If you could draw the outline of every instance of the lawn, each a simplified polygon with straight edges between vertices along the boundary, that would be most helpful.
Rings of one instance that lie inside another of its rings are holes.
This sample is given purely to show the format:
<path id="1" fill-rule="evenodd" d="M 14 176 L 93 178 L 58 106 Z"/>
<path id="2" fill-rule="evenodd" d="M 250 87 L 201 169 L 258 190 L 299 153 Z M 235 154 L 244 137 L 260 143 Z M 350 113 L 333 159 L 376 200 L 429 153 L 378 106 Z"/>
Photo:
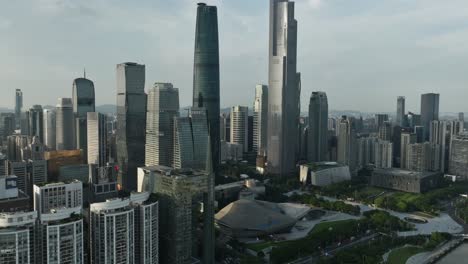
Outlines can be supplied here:
<path id="1" fill-rule="evenodd" d="M 325 230 L 330 230 L 339 231 L 344 229 L 348 229 L 350 223 L 356 222 L 356 220 L 350 219 L 348 220 L 344 220 L 328 222 L 323 222 L 316 225 L 314 227 L 309 233 L 309 236 L 312 236 Z"/>
<path id="2" fill-rule="evenodd" d="M 396 249 L 393 250 L 389 255 L 388 261 L 386 261 L 390 264 L 405 264 L 408 259 L 412 256 L 425 251 L 423 248 L 419 247 L 411 246 L 407 246 L 409 247 L 404 247 Z"/>

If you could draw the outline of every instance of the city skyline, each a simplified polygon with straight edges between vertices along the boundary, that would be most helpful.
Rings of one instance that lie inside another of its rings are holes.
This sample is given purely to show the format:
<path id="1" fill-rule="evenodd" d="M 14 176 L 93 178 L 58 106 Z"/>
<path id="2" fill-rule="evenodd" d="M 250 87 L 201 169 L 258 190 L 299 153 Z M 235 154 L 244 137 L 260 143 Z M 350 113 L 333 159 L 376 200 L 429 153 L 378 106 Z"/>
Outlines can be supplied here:
<path id="1" fill-rule="evenodd" d="M 296 4 L 296 17 L 304 25 L 298 29 L 308 34 L 298 34 L 298 68 L 303 72 L 301 104 L 302 110 L 306 109 L 309 94 L 316 89 L 326 91 L 329 98 L 330 109 L 394 112 L 394 102 L 389 100 L 364 100 L 366 96 L 355 96 L 366 94 L 382 98 L 402 96 L 407 97 L 407 109 L 416 113 L 419 108 L 419 94 L 432 92 L 441 93 L 440 111 L 445 112 L 468 111 L 461 100 L 468 95 L 464 86 L 468 79 L 462 71 L 468 52 L 458 43 L 463 42 L 465 27 L 458 21 L 466 16 L 466 4 L 457 0 L 449 7 L 435 1 L 417 1 L 402 4 L 385 1 L 378 4 L 359 0 L 352 9 L 348 4 L 339 4 L 335 1 L 299 0 Z M 0 32 L 13 36 L 0 45 L 0 54 L 4 55 L 7 68 L 0 71 L 0 89 L 21 89 L 24 93 L 24 107 L 31 107 L 36 99 L 44 105 L 54 105 L 55 98 L 48 96 L 53 93 L 57 97 L 71 97 L 70 89 L 73 79 L 82 76 L 83 66 L 87 68 L 88 78 L 95 82 L 97 105 L 114 103 L 116 98 L 107 95 L 115 91 L 113 65 L 122 61 L 137 61 L 146 65 L 148 74 L 146 90 L 155 82 L 171 82 L 181 89 L 181 107 L 190 105 L 191 94 L 194 15 L 191 9 L 194 3 L 186 0 L 179 0 L 169 5 L 160 0 L 152 3 L 142 1 L 138 6 L 124 3 L 116 3 L 109 11 L 106 0 L 96 2 L 52 1 L 45 0 L 32 2 L 12 3 L 0 11 Z M 268 1 L 229 3 L 211 0 L 206 3 L 218 5 L 220 14 L 221 106 L 250 105 L 256 83 L 267 83 L 268 55 L 264 48 L 268 40 Z M 29 34 L 28 19 L 20 20 L 24 14 L 38 19 L 33 28 L 45 36 L 33 46 L 24 43 L 39 33 Z M 127 19 L 117 22 L 115 17 L 125 12 L 141 17 L 141 26 Z M 11 96 L 0 97 L 0 106 L 13 108 Z M 96 24 L 96 28 L 84 31 L 83 16 Z M 15 15 L 22 7 L 26 3 L 37 8 L 20 15 Z M 134 37 L 135 43 L 120 40 L 119 34 Z M 65 25 L 73 29 L 73 35 L 63 33 Z M 163 9 L 168 12 L 159 16 L 154 16 L 154 12 Z M 381 34 L 380 38 L 370 39 L 363 36 Z M 64 19 L 64 25 L 54 25 L 54 21 Z M 87 43 L 89 38 L 94 38 L 100 43 Z M 249 39 L 261 40 L 254 46 Z M 57 39 L 56 35 L 63 35 L 63 39 Z M 169 27 L 157 27 L 160 23 Z M 177 54 L 170 52 L 177 48 Z M 374 22 L 369 26 L 370 18 Z"/>

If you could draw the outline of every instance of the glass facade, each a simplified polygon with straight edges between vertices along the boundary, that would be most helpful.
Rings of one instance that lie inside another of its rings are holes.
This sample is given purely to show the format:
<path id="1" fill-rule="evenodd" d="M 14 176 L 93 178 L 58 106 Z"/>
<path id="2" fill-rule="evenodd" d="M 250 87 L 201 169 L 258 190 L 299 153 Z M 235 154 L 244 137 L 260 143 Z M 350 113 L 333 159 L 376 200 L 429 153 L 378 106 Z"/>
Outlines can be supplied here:
<path id="1" fill-rule="evenodd" d="M 317 162 L 324 161 L 328 160 L 328 104 L 327 97 L 325 92 L 313 92 L 310 99 L 309 108 L 309 113 L 308 146 L 308 158 L 307 158 L 309 162 Z"/>

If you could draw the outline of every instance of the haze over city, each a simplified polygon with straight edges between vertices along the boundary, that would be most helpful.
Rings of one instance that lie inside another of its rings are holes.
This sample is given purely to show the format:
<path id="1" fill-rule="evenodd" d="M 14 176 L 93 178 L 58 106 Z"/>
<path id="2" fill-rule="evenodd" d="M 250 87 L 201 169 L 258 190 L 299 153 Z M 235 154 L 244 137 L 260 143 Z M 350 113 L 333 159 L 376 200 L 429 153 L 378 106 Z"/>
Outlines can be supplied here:
<path id="1" fill-rule="evenodd" d="M 468 97 L 468 73 L 468 50 L 466 46 L 468 39 L 468 2 L 461 0 L 450 1 L 450 5 L 438 0 L 413 1 L 393 0 L 378 1 L 364 0 L 343 1 L 325 0 L 296 0 L 296 17 L 300 21 L 298 39 L 298 69 L 302 74 L 301 107 L 306 110 L 311 92 L 319 90 L 327 92 L 330 109 L 394 112 L 396 96 L 405 95 L 408 109 L 417 112 L 419 108 L 420 94 L 432 92 L 441 93 L 440 112 L 453 112 L 468 111 L 464 100 Z M 115 64 L 125 61 L 137 61 L 146 65 L 146 90 L 155 82 L 169 81 L 180 89 L 180 106 L 191 105 L 193 70 L 193 50 L 195 13 L 192 8 L 196 1 L 187 0 L 123 1 L 97 0 L 39 0 L 34 1 L 11 1 L 0 10 L 0 33 L 4 36 L 0 44 L 0 88 L 2 92 L 20 89 L 24 92 L 24 106 L 30 106 L 35 103 L 55 105 L 58 97 L 69 97 L 73 79 L 82 76 L 85 67 L 88 76 L 96 84 L 96 104 L 115 104 Z M 219 7 L 221 106 L 226 107 L 238 104 L 251 106 L 255 84 L 268 82 L 268 0 L 217 1 L 212 0 L 208 2 Z M 0 96 L 0 106 L 13 108 L 12 93 Z"/>

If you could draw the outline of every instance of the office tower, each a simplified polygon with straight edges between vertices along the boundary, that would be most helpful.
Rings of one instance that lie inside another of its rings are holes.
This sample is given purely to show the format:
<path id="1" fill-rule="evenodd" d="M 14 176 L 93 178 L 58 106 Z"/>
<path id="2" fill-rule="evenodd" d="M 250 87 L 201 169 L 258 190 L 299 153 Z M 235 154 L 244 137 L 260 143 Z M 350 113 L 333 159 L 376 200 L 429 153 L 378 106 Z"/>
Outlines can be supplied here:
<path id="1" fill-rule="evenodd" d="M 460 121 L 459 121 L 454 120 L 449 122 L 450 131 L 450 135 L 453 136 L 453 135 L 457 135 L 464 132 L 464 122 Z"/>
<path id="2" fill-rule="evenodd" d="M 37 216 L 37 212 L 33 211 L 28 212 L 23 212 L 1 213 L 0 218 L 0 263 L 5 264 L 24 264 L 35 263 L 34 253 L 34 229 Z"/>
<path id="3" fill-rule="evenodd" d="M 349 117 L 343 116 L 338 125 L 339 133 L 338 139 L 337 156 L 337 161 L 342 164 L 348 165 L 352 174 L 356 174 L 357 165 L 356 148 L 357 141 L 355 131 L 353 127 L 352 122 Z"/>
<path id="4" fill-rule="evenodd" d="M 465 120 L 464 117 L 464 112 L 459 112 L 458 115 L 458 121 L 463 122 L 464 124 Z"/>
<path id="5" fill-rule="evenodd" d="M 248 145 L 248 152 L 251 153 L 253 152 L 253 135 L 254 123 L 253 119 L 254 119 L 253 115 L 248 115 L 248 135 L 248 141 L 247 139 Z"/>
<path id="6" fill-rule="evenodd" d="M 14 113 L 0 113 L 0 142 L 7 139 L 7 137 L 13 134 L 16 128 L 16 124 L 15 117 Z"/>
<path id="7" fill-rule="evenodd" d="M 406 132 L 406 131 L 401 133 L 401 137 L 400 154 L 400 167 L 403 169 L 408 169 L 407 159 L 408 145 L 416 143 L 416 134 L 410 132 Z"/>
<path id="8" fill-rule="evenodd" d="M 47 161 L 43 160 L 29 160 L 27 166 L 28 172 L 30 184 L 31 185 L 30 189 L 32 190 L 32 185 L 44 184 L 48 182 L 48 180 Z"/>
<path id="9" fill-rule="evenodd" d="M 183 170 L 169 168 L 164 166 L 147 167 L 139 168 L 139 191 L 148 191 L 157 194 L 159 198 L 160 218 L 160 242 L 161 240 L 160 257 L 161 263 L 192 263 L 192 243 L 194 239 L 193 225 L 195 220 L 194 209 L 197 200 L 196 196 L 203 192 L 206 192 L 207 181 L 208 177 L 205 171 L 182 169 Z"/>
<path id="10" fill-rule="evenodd" d="M 16 128 L 20 128 L 21 119 L 21 115 L 23 106 L 23 94 L 21 90 L 22 89 L 16 89 L 15 92 L 15 114 Z"/>
<path id="11" fill-rule="evenodd" d="M 24 193 L 29 194 L 30 189 L 28 185 L 29 184 L 28 175 L 27 162 L 23 161 L 11 161 L 7 162 L 7 170 L 6 170 L 8 175 L 13 175 L 17 176 L 17 185 L 18 189 L 22 191 Z"/>
<path id="12" fill-rule="evenodd" d="M 56 150 L 71 150 L 75 148 L 74 136 L 74 132 L 73 128 L 74 126 L 73 122 L 74 118 L 72 100 L 69 98 L 59 98 L 58 103 L 56 107 Z"/>
<path id="13" fill-rule="evenodd" d="M 451 142 L 450 155 L 448 173 L 452 175 L 458 176 L 465 180 L 468 179 L 468 133 L 463 133 L 452 137 Z"/>
<path id="14" fill-rule="evenodd" d="M 198 108 L 204 108 L 207 113 L 208 125 L 211 142 L 213 164 L 216 175 L 219 171 L 220 157 L 220 127 L 219 123 L 220 109 L 220 86 L 219 63 L 218 23 L 217 14 L 217 7 L 199 3 L 197 9 L 197 13 L 195 39 L 194 64 L 193 83 L 193 107 Z M 207 264 L 211 263 L 215 260 L 205 260 Z M 214 256 L 214 249 L 212 249 L 213 253 Z"/>
<path id="15" fill-rule="evenodd" d="M 392 137 L 392 126 L 390 122 L 389 121 L 385 121 L 383 124 L 378 127 L 378 135 L 379 139 L 386 141 L 390 141 Z"/>
<path id="16" fill-rule="evenodd" d="M 43 112 L 43 118 L 44 140 L 43 142 L 47 149 L 50 150 L 55 150 L 56 148 L 56 111 L 53 109 L 44 109 Z"/>
<path id="17" fill-rule="evenodd" d="M 243 153 L 248 151 L 248 107 L 240 106 L 235 106 L 231 108 L 231 131 L 230 133 L 231 143 L 238 144 L 242 145 L 243 149 Z"/>
<path id="18" fill-rule="evenodd" d="M 446 172 L 448 165 L 450 138 L 451 136 L 448 129 L 450 128 L 449 123 L 445 121 L 439 121 L 435 120 L 430 122 L 429 138 L 429 142 L 433 144 L 440 145 L 440 152 L 439 154 L 440 158 L 439 162 L 439 166 L 442 172 Z"/>
<path id="19" fill-rule="evenodd" d="M 328 104 L 327 97 L 325 92 L 313 92 L 310 98 L 309 109 L 309 115 L 308 122 L 309 124 L 307 141 L 308 145 L 308 151 L 307 160 L 310 162 L 318 162 L 327 160 L 328 150 Z"/>
<path id="20" fill-rule="evenodd" d="M 309 131 L 308 118 L 303 118 L 301 117 L 299 121 L 299 127 L 298 148 L 298 161 L 305 161 L 307 160 L 308 150 L 308 137 Z M 327 149 L 328 147 L 328 129 L 327 131 Z M 328 160 L 328 152 L 327 150 L 327 155 L 326 160 Z"/>
<path id="21" fill-rule="evenodd" d="M 422 143 L 426 141 L 424 137 L 425 130 L 423 126 L 420 126 L 416 125 L 418 126 L 414 126 L 413 131 L 414 129 L 414 133 L 416 136 L 416 143 Z"/>
<path id="22" fill-rule="evenodd" d="M 30 137 L 37 136 L 42 143 L 44 140 L 43 118 L 43 110 L 41 105 L 33 105 L 33 107 L 29 109 L 29 135 Z"/>
<path id="23" fill-rule="evenodd" d="M 30 126 L 29 119 L 29 115 L 30 115 L 29 111 L 23 111 L 25 112 L 21 112 L 20 117 L 21 115 L 20 126 L 20 130 L 21 134 L 25 135 L 29 135 L 30 134 L 29 130 L 30 130 L 29 124 Z"/>
<path id="24" fill-rule="evenodd" d="M 61 168 L 72 165 L 79 165 L 84 163 L 80 150 L 66 150 L 64 151 L 48 151 L 44 153 L 44 157 L 47 162 L 48 170 L 48 181 L 59 181 L 60 171 Z"/>
<path id="25" fill-rule="evenodd" d="M 73 81 L 72 96 L 72 100 L 74 117 L 75 133 L 76 137 L 75 138 L 76 142 L 75 145 L 77 149 L 81 149 L 85 153 L 87 153 L 87 127 L 86 129 L 87 122 L 86 120 L 88 112 L 95 112 L 95 92 L 94 85 L 92 81 L 86 78 L 86 74 L 85 72 L 83 78 L 78 78 Z"/>
<path id="26" fill-rule="evenodd" d="M 294 17 L 294 2 L 290 2 L 285 0 L 270 0 L 270 17 L 269 56 L 269 78 L 268 107 L 268 132 L 267 145 L 268 171 L 273 174 L 285 176 L 296 171 L 296 155 L 298 146 L 295 143 L 299 135 L 298 126 L 300 111 L 300 74 L 296 71 L 297 55 L 297 21 Z"/>
<path id="27" fill-rule="evenodd" d="M 146 166 L 161 165 L 168 166 L 172 166 L 174 145 L 174 135 L 173 131 L 175 118 L 179 116 L 179 90 L 169 83 L 155 83 L 148 93 L 146 123 L 146 134 L 145 157 L 145 162 Z"/>
<path id="28" fill-rule="evenodd" d="M 360 168 L 366 167 L 370 164 L 374 164 L 376 156 L 375 151 L 376 151 L 375 146 L 379 140 L 378 138 L 374 137 L 362 137 L 357 139 L 357 163 Z"/>
<path id="29" fill-rule="evenodd" d="M 110 163 L 100 167 L 94 164 L 89 164 L 89 180 L 90 190 L 91 190 L 89 199 L 90 203 L 103 202 L 109 199 L 117 197 L 118 193 L 117 186 L 117 170 L 114 164 Z"/>
<path id="30" fill-rule="evenodd" d="M 145 65 L 127 62 L 127 63 L 118 64 L 116 69 L 117 77 L 117 127 L 116 136 L 117 162 L 119 166 L 118 181 L 121 187 L 126 190 L 136 190 L 137 167 L 144 164 L 145 144 L 146 114 L 146 95 L 144 91 L 145 81 Z"/>
<path id="31" fill-rule="evenodd" d="M 206 138 L 208 138 L 208 127 L 206 113 L 205 109 L 200 109 L 192 108 L 189 113 L 189 116 L 176 118 L 174 124 L 174 158 L 173 167 L 179 169 L 183 168 L 202 169 L 206 168 L 206 157 L 207 149 Z"/>
<path id="32" fill-rule="evenodd" d="M 388 121 L 388 114 L 375 114 L 375 125 L 376 129 L 379 129 L 383 124 L 384 126 L 384 123 Z"/>
<path id="33" fill-rule="evenodd" d="M 4 156 L 0 155 L 0 176 L 3 175 L 7 175 L 7 160 Z"/>
<path id="34" fill-rule="evenodd" d="M 439 94 L 431 93 L 427 93 L 429 94 L 422 94 L 421 97 L 421 112 L 420 110 L 421 118 L 421 124 L 424 128 L 424 140 L 428 140 L 429 138 L 429 132 L 430 122 L 434 120 L 439 120 Z"/>
<path id="35" fill-rule="evenodd" d="M 8 136 L 7 139 L 7 156 L 8 160 L 13 161 L 19 161 L 23 160 L 22 154 L 22 150 L 26 147 L 28 146 L 28 136 L 24 135 L 20 135 L 14 134 L 15 135 Z"/>
<path id="36" fill-rule="evenodd" d="M 255 90 L 255 97 L 253 109 L 254 120 L 253 137 L 253 151 L 260 155 L 265 155 L 266 149 L 267 134 L 268 104 L 268 86 L 266 85 L 257 84 Z"/>
<path id="37" fill-rule="evenodd" d="M 131 193 L 129 197 L 108 200 L 100 203 L 94 203 L 90 205 L 90 232 L 91 263 L 100 264 L 112 264 L 116 263 L 135 264 L 142 263 L 157 264 L 159 257 L 158 201 L 146 191 L 142 193 Z"/>
<path id="38" fill-rule="evenodd" d="M 88 164 L 95 164 L 99 166 L 105 166 L 107 162 L 108 155 L 107 154 L 107 127 L 106 125 L 107 119 L 105 115 L 100 113 L 94 112 L 88 112 L 86 120 L 87 120 L 87 150 L 87 158 Z"/>
<path id="39" fill-rule="evenodd" d="M 397 104 L 396 121 L 396 125 L 400 126 L 401 127 L 405 127 L 405 97 L 403 96 L 398 96 L 397 100 Z"/>
<path id="40" fill-rule="evenodd" d="M 228 114 L 223 113 L 223 114 L 220 115 L 220 140 L 222 141 L 229 142 L 230 140 L 230 119 Z"/>
<path id="41" fill-rule="evenodd" d="M 407 148 L 407 153 L 406 160 L 407 167 L 406 169 L 414 171 L 436 171 L 440 170 L 439 164 L 440 156 L 440 145 L 435 144 L 428 142 L 423 143 L 408 144 Z"/>
<path id="42" fill-rule="evenodd" d="M 39 216 L 37 246 L 36 259 L 35 263 L 72 263 L 79 264 L 84 263 L 84 241 L 83 220 L 81 214 L 83 199 L 82 183 L 78 181 L 67 183 L 54 183 L 42 185 L 34 185 L 34 209 L 38 212 Z"/>
<path id="43" fill-rule="evenodd" d="M 376 168 L 392 168 L 393 164 L 393 145 L 391 142 L 382 140 L 378 140 L 374 145 L 375 150 L 374 153 L 375 154 L 374 163 Z"/>

